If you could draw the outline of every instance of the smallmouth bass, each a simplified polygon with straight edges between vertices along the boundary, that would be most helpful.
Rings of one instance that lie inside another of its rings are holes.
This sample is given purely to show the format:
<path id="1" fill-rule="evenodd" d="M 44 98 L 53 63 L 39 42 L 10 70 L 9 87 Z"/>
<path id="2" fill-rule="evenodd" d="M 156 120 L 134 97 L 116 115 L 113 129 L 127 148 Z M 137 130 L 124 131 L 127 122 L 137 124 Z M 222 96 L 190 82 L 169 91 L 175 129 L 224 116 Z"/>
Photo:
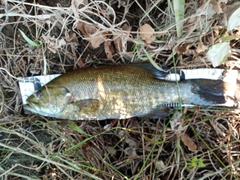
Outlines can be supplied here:
<path id="1" fill-rule="evenodd" d="M 149 63 L 142 64 L 118 65 L 110 65 L 85 68 L 68 72 L 51 81 L 44 86 L 32 95 L 27 98 L 27 104 L 24 109 L 40 115 L 70 120 L 92 120 L 115 119 L 123 119 L 136 116 L 140 117 L 157 118 L 166 116 L 168 113 L 166 106 L 172 106 L 179 105 L 179 102 L 188 105 L 207 106 L 226 105 L 227 99 L 225 95 L 226 89 L 226 83 L 219 80 L 196 79 L 179 81 L 179 83 L 163 80 L 167 74 L 156 69 Z"/>

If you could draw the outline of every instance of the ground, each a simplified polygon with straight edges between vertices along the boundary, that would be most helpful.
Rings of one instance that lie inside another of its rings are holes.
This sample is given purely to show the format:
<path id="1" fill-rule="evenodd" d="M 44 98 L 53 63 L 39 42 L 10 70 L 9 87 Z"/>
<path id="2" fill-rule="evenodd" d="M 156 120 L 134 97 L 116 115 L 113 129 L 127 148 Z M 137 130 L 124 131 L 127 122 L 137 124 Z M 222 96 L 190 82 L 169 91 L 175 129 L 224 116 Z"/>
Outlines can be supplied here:
<path id="1" fill-rule="evenodd" d="M 196 69 L 200 67 L 207 68 L 212 67 L 213 63 L 207 59 L 207 53 L 211 46 L 223 42 L 228 42 L 231 52 L 225 62 L 220 64 L 221 68 L 230 69 L 239 69 L 240 47 L 239 41 L 240 30 L 236 28 L 229 30 L 227 26 L 232 13 L 240 7 L 237 0 L 215 0 L 205 1 L 201 0 L 185 1 L 182 34 L 177 33 L 177 26 L 182 23 L 176 23 L 174 9 L 172 1 L 161 0 L 129 1 L 131 0 L 115 1 L 66 0 L 60 1 L 33 1 L 1 0 L 0 5 L 0 96 L 1 103 L 0 112 L 0 178 L 5 179 L 131 179 L 157 179 L 161 180 L 174 179 L 240 179 L 240 117 L 238 109 L 219 107 L 184 107 L 174 108 L 172 114 L 164 119 L 158 119 L 134 118 L 121 120 L 85 121 L 70 121 L 24 114 L 22 107 L 21 96 L 18 84 L 17 77 L 62 73 L 75 69 L 104 64 L 122 64 L 149 61 L 162 67 Z M 25 40 L 24 35 L 37 44 L 35 46 Z"/>

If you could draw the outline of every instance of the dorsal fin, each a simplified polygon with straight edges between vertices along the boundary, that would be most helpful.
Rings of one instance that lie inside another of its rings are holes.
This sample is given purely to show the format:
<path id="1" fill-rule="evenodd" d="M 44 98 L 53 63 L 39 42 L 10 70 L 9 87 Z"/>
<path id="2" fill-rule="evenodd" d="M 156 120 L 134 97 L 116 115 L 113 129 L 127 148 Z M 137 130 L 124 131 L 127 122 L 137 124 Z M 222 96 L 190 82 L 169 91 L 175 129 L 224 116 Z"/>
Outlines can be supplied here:
<path id="1" fill-rule="evenodd" d="M 142 68 L 147 70 L 153 74 L 154 74 L 156 78 L 162 80 L 166 80 L 166 76 L 169 74 L 168 71 L 170 71 L 170 68 L 166 67 L 162 67 L 163 71 L 161 71 L 157 69 L 150 63 L 138 63 L 140 64 L 136 63 L 138 64 L 132 64 L 134 65 Z M 164 72 L 165 70 L 166 72 Z"/>

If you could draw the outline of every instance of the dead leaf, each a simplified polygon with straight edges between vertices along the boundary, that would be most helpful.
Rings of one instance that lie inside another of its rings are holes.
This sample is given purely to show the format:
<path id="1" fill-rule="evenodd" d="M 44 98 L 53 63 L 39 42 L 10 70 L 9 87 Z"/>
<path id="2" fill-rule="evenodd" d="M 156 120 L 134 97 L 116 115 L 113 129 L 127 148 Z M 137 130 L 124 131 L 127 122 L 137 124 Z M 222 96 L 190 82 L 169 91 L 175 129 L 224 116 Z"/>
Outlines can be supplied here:
<path id="1" fill-rule="evenodd" d="M 78 42 L 77 38 L 76 33 L 71 33 L 69 34 L 68 34 L 64 37 L 66 38 L 64 38 L 67 43 Z"/>
<path id="2" fill-rule="evenodd" d="M 105 41 L 104 43 L 104 47 L 105 53 L 107 57 L 107 59 L 108 59 L 113 61 L 113 57 L 114 51 L 113 47 L 111 43 L 111 41 Z"/>
<path id="3" fill-rule="evenodd" d="M 208 9 L 208 13 L 210 13 L 210 11 L 212 11 L 218 14 L 223 13 L 221 6 L 219 2 L 216 2 L 216 0 L 211 0 L 208 7 L 211 9 Z"/>
<path id="4" fill-rule="evenodd" d="M 133 140 L 127 137 L 126 136 L 125 142 L 130 146 L 128 147 L 133 147 L 133 148 L 137 147 L 137 143 Z"/>
<path id="5" fill-rule="evenodd" d="M 128 147 L 124 149 L 124 151 L 125 155 L 126 155 L 130 158 L 138 157 L 136 150 L 136 148 Z"/>
<path id="6" fill-rule="evenodd" d="M 188 136 L 189 135 L 185 133 L 181 135 L 181 139 L 185 146 L 187 146 L 189 150 L 195 152 L 197 149 L 197 147 L 193 140 Z"/>
<path id="7" fill-rule="evenodd" d="M 84 67 L 85 64 L 84 63 L 82 58 L 80 57 L 79 57 L 76 64 L 77 64 L 77 66 L 81 68 Z"/>
<path id="8" fill-rule="evenodd" d="M 100 46 L 106 39 L 101 36 L 102 35 L 97 33 L 93 35 L 88 38 L 85 38 L 86 40 L 90 42 L 91 46 L 95 49 L 99 47 L 100 47 Z"/>
<path id="9" fill-rule="evenodd" d="M 80 21 L 78 21 L 76 26 L 77 30 L 78 28 L 84 36 L 85 38 L 85 40 L 89 41 L 91 45 L 94 49 L 99 47 L 104 41 L 105 43 L 106 38 L 105 36 L 106 32 L 104 33 L 97 29 L 97 27 L 96 27 L 92 24 L 85 23 Z"/>
<path id="10" fill-rule="evenodd" d="M 228 15 L 229 16 L 228 20 L 227 27 L 228 30 L 232 30 L 236 28 L 237 30 L 237 27 L 240 27 L 240 15 L 239 17 L 240 11 L 240 4 L 239 2 L 238 6 L 237 6 L 233 9 L 231 11 Z"/>
<path id="11" fill-rule="evenodd" d="M 166 170 L 166 166 L 165 166 L 163 161 L 161 160 L 159 161 L 157 161 L 155 165 L 157 170 L 162 171 Z"/>
<path id="12" fill-rule="evenodd" d="M 63 39 L 57 39 L 54 37 L 50 37 L 48 34 L 47 36 L 43 35 L 42 34 L 42 39 L 43 37 L 44 41 L 47 45 L 48 49 L 54 53 L 57 53 L 55 52 L 63 46 L 66 45 L 66 41 Z"/>
<path id="13" fill-rule="evenodd" d="M 121 29 L 123 30 L 121 34 L 119 34 L 113 35 L 113 42 L 115 46 L 117 52 L 126 52 L 127 47 L 126 46 L 128 38 L 130 34 L 131 28 L 128 24 L 125 23 L 122 27 Z"/>
<path id="14" fill-rule="evenodd" d="M 192 45 L 192 42 L 184 42 L 175 48 L 175 52 L 181 54 L 186 54 L 186 53 L 191 45 Z"/>
<path id="15" fill-rule="evenodd" d="M 219 5 L 221 3 L 227 4 L 229 0 L 218 0 Z"/>
<path id="16" fill-rule="evenodd" d="M 172 120 L 170 122 L 171 129 L 174 130 L 178 128 L 181 123 L 182 115 L 182 113 L 178 112 L 176 112 L 172 118 Z"/>
<path id="17" fill-rule="evenodd" d="M 142 39 L 143 40 L 147 43 L 149 44 L 150 43 L 154 41 L 155 39 L 154 33 L 155 33 L 154 29 L 148 24 L 144 24 L 144 25 L 140 27 L 140 36 Z"/>
<path id="18" fill-rule="evenodd" d="M 205 52 L 206 48 L 207 49 L 205 45 L 203 43 L 199 43 L 197 47 L 196 51 L 198 54 L 204 52 Z"/>
<path id="19" fill-rule="evenodd" d="M 211 0 L 208 2 L 201 5 L 203 6 L 201 6 L 197 9 L 196 14 L 200 14 L 204 13 L 204 15 L 208 18 L 206 19 L 210 19 L 212 18 L 214 14 L 218 14 L 223 13 L 223 11 L 221 5 L 221 1 L 219 2 L 215 0 Z"/>

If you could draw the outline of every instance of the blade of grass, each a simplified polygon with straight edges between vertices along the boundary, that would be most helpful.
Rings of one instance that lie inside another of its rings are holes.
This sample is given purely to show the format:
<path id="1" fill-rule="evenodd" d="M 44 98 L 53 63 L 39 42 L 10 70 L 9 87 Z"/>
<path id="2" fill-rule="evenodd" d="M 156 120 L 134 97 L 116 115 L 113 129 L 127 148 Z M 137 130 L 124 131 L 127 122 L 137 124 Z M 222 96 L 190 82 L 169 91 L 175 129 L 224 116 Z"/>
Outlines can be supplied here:
<path id="1" fill-rule="evenodd" d="M 20 32 L 22 36 L 26 41 L 27 43 L 33 46 L 38 47 L 42 45 L 42 43 L 40 40 L 40 44 L 38 44 L 30 39 L 30 38 L 26 36 L 26 35 L 22 30 L 18 29 Z"/>
<path id="2" fill-rule="evenodd" d="M 169 72 L 167 71 L 166 71 L 159 67 L 157 63 L 154 61 L 152 57 L 156 55 L 154 54 L 150 55 L 146 50 L 143 45 L 140 45 L 141 49 L 143 50 L 147 57 L 148 58 L 145 58 L 141 56 L 139 51 L 137 51 L 138 57 L 140 59 L 144 61 L 147 60 L 149 60 L 154 67 L 159 70 L 163 72 Z"/>
<path id="3" fill-rule="evenodd" d="M 8 149 L 12 151 L 17 153 L 21 153 L 28 156 L 41 160 L 45 162 L 47 162 L 51 164 L 65 168 L 71 170 L 76 171 L 85 175 L 91 178 L 98 180 L 102 180 L 102 179 L 82 169 L 77 166 L 71 167 L 73 166 L 69 166 L 53 160 L 49 158 L 52 158 L 50 157 L 42 157 L 42 155 L 40 155 L 34 154 L 23 150 L 23 149 L 16 147 L 18 148 L 11 146 L 7 145 L 0 142 L 0 146 Z"/>
<path id="4" fill-rule="evenodd" d="M 1 104 L 0 113 L 4 112 L 3 111 L 4 106 L 5 98 L 1 84 L 0 87 L 1 97 L 2 101 Z"/>
<path id="5" fill-rule="evenodd" d="M 173 0 L 174 11 L 175 15 L 176 26 L 177 32 L 177 36 L 179 39 L 182 35 L 183 30 L 183 26 L 184 12 L 185 0 Z"/>
<path id="6" fill-rule="evenodd" d="M 68 121 L 69 126 L 74 130 L 83 135 L 90 136 L 92 136 L 86 133 L 76 125 L 76 123 L 72 121 Z"/>

